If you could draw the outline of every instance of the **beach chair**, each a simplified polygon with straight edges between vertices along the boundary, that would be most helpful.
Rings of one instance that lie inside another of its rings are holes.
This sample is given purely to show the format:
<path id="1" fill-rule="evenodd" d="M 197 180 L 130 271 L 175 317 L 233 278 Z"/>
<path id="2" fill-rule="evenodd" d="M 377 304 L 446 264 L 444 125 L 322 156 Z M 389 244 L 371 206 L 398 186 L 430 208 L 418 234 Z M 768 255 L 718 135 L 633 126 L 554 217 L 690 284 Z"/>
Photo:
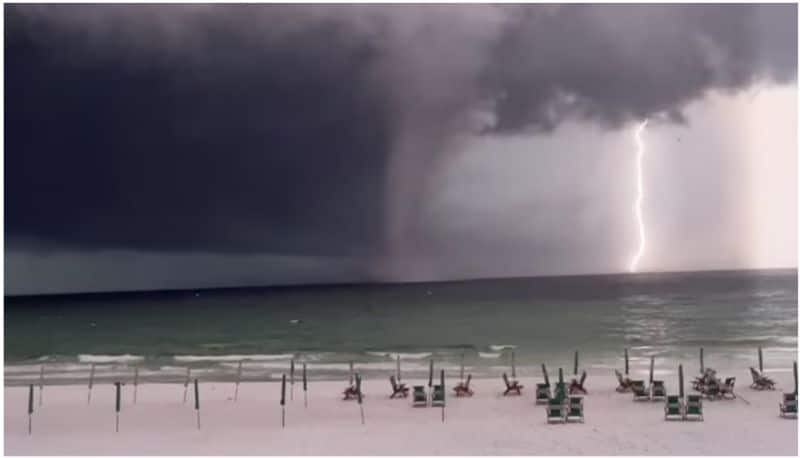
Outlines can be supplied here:
<path id="1" fill-rule="evenodd" d="M 688 395 L 685 407 L 684 416 L 684 420 L 696 420 L 703 421 L 703 416 L 702 399 L 700 395 Z"/>
<path id="2" fill-rule="evenodd" d="M 633 401 L 645 401 L 650 400 L 650 393 L 646 390 L 645 385 L 643 380 L 636 380 L 631 382 L 631 387 L 633 394 Z"/>
<path id="3" fill-rule="evenodd" d="M 453 388 L 457 397 L 467 396 L 471 396 L 475 393 L 469 387 L 471 379 L 471 374 L 468 374 L 467 378 L 465 382 L 461 382 Z"/>
<path id="4" fill-rule="evenodd" d="M 433 392 L 431 405 L 434 407 L 445 407 L 445 397 L 444 386 L 440 385 L 433 385 Z"/>
<path id="5" fill-rule="evenodd" d="M 397 396 L 399 396 L 404 398 L 408 396 L 409 388 L 402 383 L 398 384 L 394 375 L 389 377 L 393 393 L 389 397 L 393 399 Z"/>
<path id="6" fill-rule="evenodd" d="M 521 395 L 521 389 L 524 387 L 515 380 L 510 382 L 506 373 L 503 373 L 502 377 L 506 385 L 506 389 L 503 395 L 506 396 L 515 392 L 517 395 Z"/>
<path id="7" fill-rule="evenodd" d="M 578 421 L 582 423 L 584 422 L 584 418 L 583 397 L 570 396 L 569 399 L 569 403 L 566 410 L 566 415 L 565 419 L 567 422 L 572 421 Z"/>
<path id="8" fill-rule="evenodd" d="M 427 395 L 425 391 L 425 387 L 423 385 L 413 386 L 413 407 L 426 407 L 428 403 L 427 400 Z"/>
<path id="9" fill-rule="evenodd" d="M 734 388 L 736 377 L 727 377 L 723 385 L 720 386 L 720 398 L 725 399 L 729 396 L 731 400 L 737 398 L 734 392 Z"/>
<path id="10" fill-rule="evenodd" d="M 775 382 L 762 374 L 752 367 L 750 369 L 751 375 L 753 379 L 753 382 L 750 386 L 750 388 L 758 390 L 774 390 Z"/>
<path id="11" fill-rule="evenodd" d="M 536 383 L 536 404 L 545 403 L 551 398 L 550 392 L 550 388 L 549 384 L 543 383 Z"/>
<path id="12" fill-rule="evenodd" d="M 617 370 L 614 371 L 617 377 L 619 386 L 616 389 L 616 391 L 621 393 L 631 391 L 631 381 L 628 377 L 623 378 L 622 374 Z"/>
<path id="13" fill-rule="evenodd" d="M 553 398 L 548 401 L 546 408 L 546 419 L 548 424 L 556 422 L 561 423 L 565 423 L 566 419 L 566 415 L 565 406 L 562 400 Z"/>
<path id="14" fill-rule="evenodd" d="M 683 420 L 684 416 L 684 407 L 682 401 L 680 397 L 676 395 L 671 395 L 666 397 L 666 401 L 664 410 L 665 414 L 665 420 Z"/>
<path id="15" fill-rule="evenodd" d="M 651 400 L 654 401 L 664 400 L 667 396 L 666 392 L 666 388 L 663 381 L 658 380 L 654 380 L 651 385 L 650 390 Z"/>
<path id="16" fill-rule="evenodd" d="M 587 375 L 586 371 L 583 371 L 580 381 L 573 379 L 569 387 L 569 394 L 578 394 L 576 393 L 584 394 L 588 394 L 584 386 L 584 383 L 586 379 Z"/>
<path id="17" fill-rule="evenodd" d="M 343 392 L 344 397 L 343 400 L 352 400 L 357 399 L 358 395 L 358 393 L 355 385 L 351 385 L 346 388 Z"/>
<path id="18" fill-rule="evenodd" d="M 798 409 L 797 394 L 793 393 L 783 393 L 783 402 L 779 403 L 780 413 L 781 418 L 797 418 L 798 414 Z"/>
<path id="19" fill-rule="evenodd" d="M 722 397 L 720 385 L 716 380 L 712 380 L 702 388 L 702 395 L 709 399 L 713 401 L 713 400 L 718 399 Z"/>

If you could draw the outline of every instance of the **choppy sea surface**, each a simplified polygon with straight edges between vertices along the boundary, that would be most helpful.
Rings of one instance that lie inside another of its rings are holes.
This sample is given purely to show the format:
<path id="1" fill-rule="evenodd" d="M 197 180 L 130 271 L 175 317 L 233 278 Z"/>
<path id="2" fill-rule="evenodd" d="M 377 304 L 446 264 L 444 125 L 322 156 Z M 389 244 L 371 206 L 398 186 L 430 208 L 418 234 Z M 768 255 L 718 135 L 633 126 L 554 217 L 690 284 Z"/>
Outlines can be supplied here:
<path id="1" fill-rule="evenodd" d="M 95 382 L 133 379 L 135 369 L 141 382 L 183 381 L 188 367 L 194 376 L 210 380 L 233 380 L 242 361 L 242 380 L 275 380 L 288 371 L 293 358 L 298 372 L 305 362 L 310 379 L 347 379 L 350 361 L 364 377 L 387 375 L 395 371 L 399 356 L 403 378 L 427 377 L 430 358 L 438 368 L 457 374 L 462 364 L 475 376 L 494 376 L 510 371 L 512 353 L 518 377 L 539 376 L 541 363 L 555 370 L 562 366 L 571 375 L 577 350 L 580 370 L 611 374 L 614 368 L 623 368 L 623 349 L 628 348 L 632 373 L 648 371 L 651 356 L 655 356 L 656 373 L 674 373 L 679 363 L 691 368 L 699 366 L 699 349 L 703 347 L 706 367 L 743 369 L 758 365 L 757 348 L 762 347 L 766 371 L 790 371 L 797 356 L 797 269 L 528 278 L 416 284 L 334 286 L 29 297 L 5 297 L 5 383 L 12 386 L 38 382 L 43 370 L 47 384 L 85 383 L 94 364 Z"/>

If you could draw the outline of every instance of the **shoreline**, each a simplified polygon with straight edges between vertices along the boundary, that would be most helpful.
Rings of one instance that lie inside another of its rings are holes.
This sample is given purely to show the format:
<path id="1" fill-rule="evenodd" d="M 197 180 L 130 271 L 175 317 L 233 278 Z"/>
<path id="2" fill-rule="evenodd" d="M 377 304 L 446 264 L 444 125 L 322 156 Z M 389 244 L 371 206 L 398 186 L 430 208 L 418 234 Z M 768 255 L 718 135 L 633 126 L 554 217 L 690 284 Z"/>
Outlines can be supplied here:
<path id="1" fill-rule="evenodd" d="M 34 391 L 33 435 L 27 436 L 27 387 L 5 387 L 5 453 L 13 455 L 84 454 L 90 455 L 153 454 L 331 455 L 512 454 L 611 454 L 674 455 L 679 454 L 797 455 L 797 421 L 778 418 L 778 405 L 782 390 L 793 391 L 792 373 L 777 372 L 771 375 L 778 383 L 776 391 L 750 391 L 747 371 L 724 371 L 720 376 L 736 376 L 738 400 L 704 401 L 705 422 L 665 422 L 662 402 L 633 403 L 631 393 L 616 393 L 614 376 L 589 374 L 586 385 L 590 393 L 585 397 L 586 423 L 546 425 L 544 406 L 534 404 L 535 383 L 541 382 L 541 375 L 518 378 L 525 387 L 521 397 L 502 397 L 503 383 L 499 378 L 473 377 L 474 398 L 456 398 L 451 394 L 458 377 L 447 378 L 446 422 L 442 424 L 440 408 L 411 408 L 411 399 L 390 399 L 388 376 L 364 378 L 364 398 L 365 425 L 361 425 L 357 402 L 340 400 L 347 380 L 309 382 L 308 408 L 303 407 L 302 382 L 296 381 L 293 402 L 287 392 L 286 429 L 280 426 L 279 385 L 271 382 L 241 382 L 237 402 L 233 402 L 235 383 L 200 382 L 202 428 L 197 431 L 191 385 L 184 405 L 182 384 L 144 383 L 137 387 L 137 403 L 133 404 L 133 386 L 123 387 L 120 433 L 114 433 L 114 386 L 103 382 L 94 386 L 91 404 L 87 405 L 87 385 L 45 386 L 42 408 L 38 407 L 39 388 Z M 665 381 L 669 394 L 677 392 L 677 377 L 655 376 Z M 689 385 L 695 371 L 687 371 L 685 393 L 693 393 Z M 427 385 L 427 378 L 414 378 L 403 383 Z M 557 370 L 551 373 L 551 384 L 557 379 Z"/>

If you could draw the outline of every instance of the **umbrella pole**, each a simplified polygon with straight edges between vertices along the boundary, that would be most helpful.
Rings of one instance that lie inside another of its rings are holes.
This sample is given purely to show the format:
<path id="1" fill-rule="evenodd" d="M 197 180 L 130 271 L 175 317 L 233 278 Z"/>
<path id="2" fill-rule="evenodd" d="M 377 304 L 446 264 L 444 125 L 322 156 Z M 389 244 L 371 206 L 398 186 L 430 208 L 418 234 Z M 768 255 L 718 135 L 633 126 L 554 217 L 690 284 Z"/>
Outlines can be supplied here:
<path id="1" fill-rule="evenodd" d="M 133 403 L 136 404 L 137 402 L 138 383 L 139 369 L 137 365 L 134 369 L 134 383 L 133 381 L 134 386 L 134 390 Z"/>
<path id="2" fill-rule="evenodd" d="M 188 391 L 188 387 L 190 380 L 191 368 L 187 367 L 187 371 L 186 378 L 184 384 L 183 404 L 184 403 L 186 403 L 187 399 Z"/>
<path id="3" fill-rule="evenodd" d="M 293 358 L 290 363 L 290 401 L 293 401 L 294 381 L 294 375 L 295 363 Z"/>
<path id="4" fill-rule="evenodd" d="M 237 371 L 237 377 L 235 385 L 234 402 L 238 402 L 238 396 L 239 386 L 241 381 L 242 367 L 242 361 L 239 361 Z"/>
<path id="5" fill-rule="evenodd" d="M 200 408 L 199 387 L 198 380 L 196 377 L 194 380 L 194 390 L 195 406 L 197 421 L 197 427 L 199 431 L 201 426 L 200 419 Z"/>
<path id="6" fill-rule="evenodd" d="M 32 422 L 33 406 L 34 388 L 33 384 L 29 385 L 28 409 L 28 432 L 30 436 L 32 433 Z"/>
<path id="7" fill-rule="evenodd" d="M 578 374 L 579 358 L 579 354 L 578 350 L 575 351 L 574 360 L 574 375 L 576 375 Z"/>
<path id="8" fill-rule="evenodd" d="M 281 423 L 283 429 L 285 426 L 285 405 L 286 383 L 286 375 L 282 373 L 281 392 L 281 397 L 280 401 L 281 409 Z"/>
<path id="9" fill-rule="evenodd" d="M 42 365 L 40 369 L 39 395 L 38 404 L 41 408 L 43 401 L 43 397 L 44 375 L 44 365 Z"/>
<path id="10" fill-rule="evenodd" d="M 89 379 L 88 389 L 87 404 L 90 404 L 91 400 L 91 395 L 93 384 L 93 380 L 95 372 L 95 365 L 96 364 L 92 363 Z"/>
<path id="11" fill-rule="evenodd" d="M 758 349 L 759 372 L 759 373 L 763 373 L 763 362 L 762 347 L 759 346 Z"/>
<path id="12" fill-rule="evenodd" d="M 629 359 L 628 350 L 626 347 L 624 351 L 625 363 L 625 374 L 626 376 L 629 375 Z"/>
<path id="13" fill-rule="evenodd" d="M 303 363 L 302 374 L 303 383 L 304 401 L 304 408 L 307 408 L 307 376 L 306 363 Z"/>
<path id="14" fill-rule="evenodd" d="M 511 351 L 511 366 L 512 378 L 516 378 L 515 361 L 515 352 L 513 348 Z"/>
<path id="15" fill-rule="evenodd" d="M 700 372 L 701 374 L 704 373 L 704 350 L 702 346 L 700 349 Z"/>

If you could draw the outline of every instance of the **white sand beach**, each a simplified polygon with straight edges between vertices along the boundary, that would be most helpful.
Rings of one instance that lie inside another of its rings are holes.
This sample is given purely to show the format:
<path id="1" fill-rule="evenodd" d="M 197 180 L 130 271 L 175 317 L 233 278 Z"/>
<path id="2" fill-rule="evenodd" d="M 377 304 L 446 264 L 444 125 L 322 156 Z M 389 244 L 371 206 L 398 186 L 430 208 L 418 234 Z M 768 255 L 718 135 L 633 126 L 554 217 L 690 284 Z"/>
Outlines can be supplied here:
<path id="1" fill-rule="evenodd" d="M 27 434 L 27 387 L 5 388 L 5 453 L 12 455 L 184 455 L 293 455 L 302 454 L 325 455 L 451 455 L 514 454 L 537 455 L 621 454 L 626 455 L 796 455 L 798 451 L 798 422 L 778 417 L 778 405 L 782 390 L 793 390 L 792 372 L 767 373 L 778 382 L 778 390 L 760 392 L 749 389 L 750 376 L 745 369 L 736 373 L 720 371 L 722 376 L 737 376 L 738 400 L 704 402 L 705 422 L 664 422 L 662 402 L 632 402 L 632 395 L 615 393 L 616 381 L 611 373 L 588 375 L 585 424 L 546 424 L 544 406 L 534 404 L 535 383 L 540 381 L 538 374 L 519 379 L 526 386 L 521 397 L 502 397 L 503 382 L 499 379 L 473 379 L 472 386 L 476 394 L 471 398 L 457 398 L 451 395 L 455 379 L 449 379 L 446 420 L 443 425 L 439 408 L 412 408 L 410 399 L 389 399 L 390 387 L 387 379 L 364 379 L 364 408 L 366 423 L 362 426 L 357 402 L 340 400 L 344 382 L 310 382 L 308 408 L 304 408 L 302 384 L 294 384 L 294 401 L 287 401 L 285 429 L 280 427 L 279 383 L 242 383 L 238 402 L 233 402 L 234 383 L 201 383 L 201 427 L 198 431 L 190 393 L 188 403 L 182 404 L 183 385 L 147 384 L 139 386 L 137 404 L 133 405 L 133 386 L 125 386 L 119 433 L 114 432 L 114 386 L 95 385 L 91 405 L 86 405 L 87 386 L 45 386 L 43 404 L 34 414 L 32 436 Z M 677 377 L 666 377 L 668 392 L 677 392 Z"/>

